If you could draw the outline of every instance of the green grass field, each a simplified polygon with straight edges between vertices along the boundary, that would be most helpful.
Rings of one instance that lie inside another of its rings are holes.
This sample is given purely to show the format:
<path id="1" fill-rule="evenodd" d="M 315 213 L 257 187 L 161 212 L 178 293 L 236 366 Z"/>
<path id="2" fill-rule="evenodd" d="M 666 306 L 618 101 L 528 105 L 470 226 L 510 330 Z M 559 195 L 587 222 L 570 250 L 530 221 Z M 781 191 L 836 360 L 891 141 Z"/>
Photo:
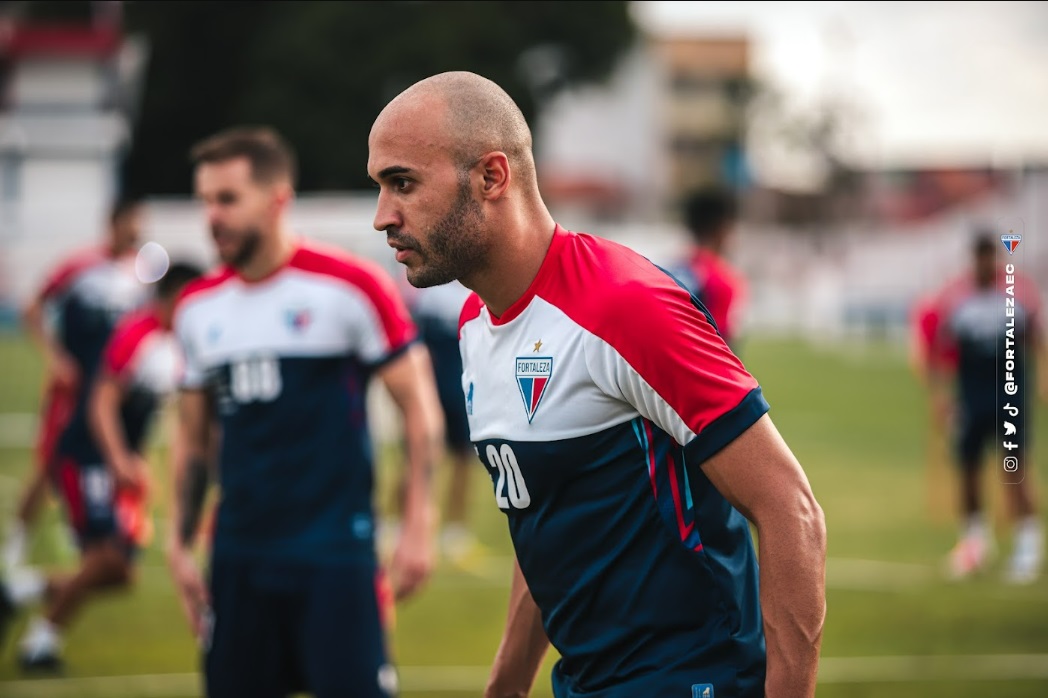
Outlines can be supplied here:
<path id="1" fill-rule="evenodd" d="M 1026 587 L 1009 587 L 999 580 L 1000 562 L 982 578 L 951 585 L 941 578 L 941 560 L 956 538 L 951 514 L 953 473 L 944 467 L 929 493 L 925 402 L 899 351 L 888 347 L 814 349 L 798 342 L 753 339 L 745 346 L 744 360 L 763 385 L 775 422 L 804 466 L 826 514 L 829 529 L 828 606 L 818 696 L 828 698 L 888 696 L 895 698 L 1048 697 L 1048 577 Z M 15 639 L 21 632 L 21 620 L 0 651 L 0 695 L 6 698 L 84 696 L 112 698 L 183 697 L 199 695 L 195 653 L 160 555 L 155 545 L 141 557 L 140 585 L 129 595 L 102 598 L 88 606 L 66 639 L 67 672 L 62 680 L 24 679 L 16 669 Z M 504 520 L 490 500 L 490 482 L 479 467 L 474 472 L 473 510 L 476 533 L 491 553 L 464 570 L 444 562 L 423 594 L 399 607 L 393 643 L 406 698 L 479 696 L 503 624 L 511 557 Z M 7 521 L 29 461 L 29 449 L 15 444 L 30 437 L 23 422 L 9 416 L 36 412 L 41 362 L 19 338 L 0 338 L 0 516 Z M 53 569 L 69 568 L 76 560 L 61 538 L 55 506 L 34 535 L 32 559 Z M 1036 420 L 1040 491 L 1044 492 L 1048 421 L 1042 406 Z M 535 696 L 550 696 L 548 676 L 552 655 L 537 680 Z M 998 525 L 1001 556 L 1010 550 L 1010 535 Z M 380 482 L 388 489 L 394 465 L 384 462 Z M 986 471 L 996 512 L 1001 490 Z M 156 482 L 165 480 L 158 464 Z"/>

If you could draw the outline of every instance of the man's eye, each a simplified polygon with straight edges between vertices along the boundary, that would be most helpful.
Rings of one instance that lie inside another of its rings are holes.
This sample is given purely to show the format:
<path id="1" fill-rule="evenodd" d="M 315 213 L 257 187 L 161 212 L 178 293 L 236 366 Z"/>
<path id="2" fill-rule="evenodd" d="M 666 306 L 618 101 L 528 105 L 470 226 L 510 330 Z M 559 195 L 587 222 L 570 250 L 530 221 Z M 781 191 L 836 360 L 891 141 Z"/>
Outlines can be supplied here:
<path id="1" fill-rule="evenodd" d="M 393 186 L 395 190 L 400 191 L 405 191 L 409 187 L 410 183 L 408 179 L 401 177 L 395 177 L 392 181 Z"/>

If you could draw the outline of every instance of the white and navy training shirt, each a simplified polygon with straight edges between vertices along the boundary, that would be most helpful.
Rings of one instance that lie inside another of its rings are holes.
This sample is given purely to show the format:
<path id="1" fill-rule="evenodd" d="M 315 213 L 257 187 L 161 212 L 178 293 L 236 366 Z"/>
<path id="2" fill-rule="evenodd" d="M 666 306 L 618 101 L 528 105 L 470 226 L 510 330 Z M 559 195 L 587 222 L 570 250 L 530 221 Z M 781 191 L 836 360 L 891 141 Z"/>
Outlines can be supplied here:
<path id="1" fill-rule="evenodd" d="M 703 306 L 665 271 L 622 245 L 557 228 L 541 268 L 527 292 L 498 319 L 473 295 L 466 304 L 459 324 L 471 437 L 493 481 L 495 501 L 507 516 L 518 561 L 541 613 L 549 639 L 562 655 L 552 677 L 557 698 L 740 697 L 763 696 L 765 653 L 755 556 L 747 522 L 707 479 L 700 465 L 747 429 L 769 409 L 759 386 L 721 339 Z"/>
<path id="2" fill-rule="evenodd" d="M 366 391 L 372 371 L 406 350 L 416 331 L 390 277 L 375 264 L 302 242 L 286 265 L 262 281 L 248 282 L 227 267 L 188 286 L 176 311 L 175 328 L 185 359 L 182 388 L 207 390 L 214 399 L 223 432 L 219 466 L 221 491 L 214 546 L 214 555 L 325 563 L 372 559 L 374 553 L 372 499 L 372 447 L 367 428 Z"/>

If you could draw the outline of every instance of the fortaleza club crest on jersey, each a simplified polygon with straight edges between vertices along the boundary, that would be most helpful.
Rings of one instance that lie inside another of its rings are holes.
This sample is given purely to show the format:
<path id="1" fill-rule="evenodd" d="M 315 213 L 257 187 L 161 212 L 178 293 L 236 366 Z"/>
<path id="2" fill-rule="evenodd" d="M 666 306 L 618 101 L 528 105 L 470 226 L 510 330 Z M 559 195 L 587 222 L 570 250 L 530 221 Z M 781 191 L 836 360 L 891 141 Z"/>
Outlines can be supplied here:
<path id="1" fill-rule="evenodd" d="M 288 328 L 296 332 L 303 332 L 310 324 L 312 319 L 310 309 L 302 307 L 287 309 L 285 312 L 285 322 Z"/>
<path id="2" fill-rule="evenodd" d="M 1001 234 L 1001 240 L 1010 255 L 1012 255 L 1020 243 L 1022 238 L 1021 234 Z"/>
<path id="3" fill-rule="evenodd" d="M 517 382 L 524 404 L 529 423 L 531 423 L 545 393 L 552 373 L 553 357 L 516 357 L 515 364 L 515 373 Z"/>

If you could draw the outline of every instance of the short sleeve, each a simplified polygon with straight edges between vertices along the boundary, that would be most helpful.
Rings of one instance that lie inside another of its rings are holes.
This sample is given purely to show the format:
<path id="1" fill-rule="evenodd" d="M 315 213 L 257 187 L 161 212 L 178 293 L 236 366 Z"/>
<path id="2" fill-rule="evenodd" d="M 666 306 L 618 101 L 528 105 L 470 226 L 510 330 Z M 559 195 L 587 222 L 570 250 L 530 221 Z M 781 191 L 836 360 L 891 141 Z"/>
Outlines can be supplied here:
<path id="1" fill-rule="evenodd" d="M 416 326 L 403 299 L 391 277 L 379 267 L 362 264 L 351 276 L 350 281 L 357 290 L 360 304 L 347 304 L 347 320 L 350 324 L 350 333 L 353 340 L 353 350 L 363 363 L 373 367 L 382 365 L 399 355 L 413 342 L 417 335 Z"/>
<path id="2" fill-rule="evenodd" d="M 191 315 L 183 311 L 176 311 L 173 328 L 176 345 L 179 356 L 179 364 L 181 368 L 177 383 L 178 387 L 183 390 L 199 390 L 205 386 L 206 376 L 204 368 L 200 361 L 192 330 Z"/>
<path id="3" fill-rule="evenodd" d="M 693 302 L 688 292 L 673 282 L 668 276 L 665 283 L 628 285 L 607 301 L 606 307 L 614 309 L 614 314 L 593 329 L 587 347 L 587 362 L 594 380 L 610 395 L 624 400 L 683 446 L 690 462 L 701 463 L 732 441 L 768 411 L 769 407 L 757 382 L 728 347 L 705 312 Z"/>

